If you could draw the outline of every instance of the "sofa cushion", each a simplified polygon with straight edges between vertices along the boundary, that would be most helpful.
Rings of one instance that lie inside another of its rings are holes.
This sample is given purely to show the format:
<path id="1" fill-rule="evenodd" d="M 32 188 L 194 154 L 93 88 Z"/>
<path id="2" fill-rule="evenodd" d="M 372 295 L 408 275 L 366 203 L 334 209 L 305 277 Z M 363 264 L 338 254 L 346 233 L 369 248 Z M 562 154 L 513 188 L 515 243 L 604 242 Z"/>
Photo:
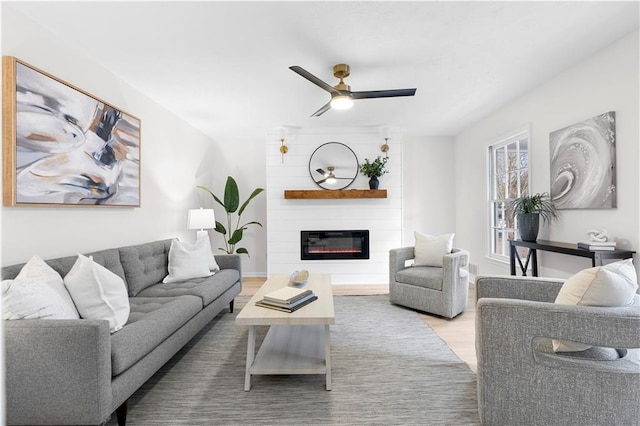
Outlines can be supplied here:
<path id="1" fill-rule="evenodd" d="M 443 268 L 439 267 L 413 266 L 401 270 L 396 273 L 396 281 L 402 283 L 408 284 L 430 289 L 442 291 L 443 283 Z"/>
<path id="2" fill-rule="evenodd" d="M 127 321 L 130 310 L 126 286 L 122 278 L 118 276 L 103 266 L 93 261 L 92 256 L 88 257 L 79 254 L 76 262 L 73 267 L 64 278 L 64 284 L 71 296 L 82 318 L 87 319 L 104 319 L 109 321 L 111 333 L 113 333 L 121 329 Z"/>
<path id="3" fill-rule="evenodd" d="M 195 278 L 190 280 L 170 283 L 160 283 L 146 288 L 138 293 L 138 296 L 147 297 L 169 297 L 187 295 L 198 296 L 201 300 L 201 308 L 215 300 L 240 279 L 239 271 L 232 269 L 223 269 L 211 277 Z"/>
<path id="4" fill-rule="evenodd" d="M 435 236 L 428 235 L 415 231 L 414 234 L 415 240 L 414 253 L 415 257 L 414 264 L 417 266 L 422 266 L 443 267 L 443 256 L 452 253 L 454 234 L 452 233 Z"/>
<path id="5" fill-rule="evenodd" d="M 131 310 L 127 324 L 119 331 L 111 336 L 112 376 L 116 376 L 125 371 L 149 353 L 197 314 L 203 308 L 199 297 L 185 296 L 172 298 L 156 297 L 152 298 L 140 297 L 134 297 L 129 299 Z"/>
<path id="6" fill-rule="evenodd" d="M 632 304 L 638 287 L 635 269 L 631 259 L 626 259 L 602 266 L 585 269 L 577 273 L 566 280 L 556 298 L 555 303 L 567 305 L 590 306 L 610 307 L 625 306 Z M 567 341 L 553 340 L 553 347 L 555 352 L 585 351 L 592 346 L 585 344 Z"/>
<path id="7" fill-rule="evenodd" d="M 168 268 L 169 274 L 163 280 L 164 283 L 171 283 L 189 280 L 195 278 L 209 277 L 214 274 L 210 270 L 210 265 L 209 258 L 213 259 L 209 240 L 205 238 L 199 238 L 192 244 L 175 239 L 171 243 L 168 260 Z"/>
<path id="8" fill-rule="evenodd" d="M 168 240 L 158 241 L 137 245 L 119 248 L 119 253 L 129 291 L 129 296 L 136 296 L 143 290 L 148 287 L 161 282 L 168 273 L 168 255 L 172 240 Z"/>
<path id="9" fill-rule="evenodd" d="M 33 256 L 24 266 L 14 280 L 2 280 L 2 318 L 7 320 L 26 319 L 80 319 L 79 314 L 67 290 L 64 285 L 62 277 L 38 256 Z"/>

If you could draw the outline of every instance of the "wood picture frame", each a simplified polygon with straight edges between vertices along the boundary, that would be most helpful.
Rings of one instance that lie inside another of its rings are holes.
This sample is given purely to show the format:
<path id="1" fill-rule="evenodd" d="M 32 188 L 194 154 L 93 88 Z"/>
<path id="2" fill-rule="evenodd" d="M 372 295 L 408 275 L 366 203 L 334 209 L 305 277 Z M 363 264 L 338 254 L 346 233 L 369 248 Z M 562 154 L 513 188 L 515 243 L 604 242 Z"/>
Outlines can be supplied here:
<path id="1" fill-rule="evenodd" d="M 141 120 L 134 116 L 50 74 L 11 56 L 6 56 L 2 58 L 3 74 L 3 202 L 4 206 L 99 206 L 140 207 L 141 181 Z"/>

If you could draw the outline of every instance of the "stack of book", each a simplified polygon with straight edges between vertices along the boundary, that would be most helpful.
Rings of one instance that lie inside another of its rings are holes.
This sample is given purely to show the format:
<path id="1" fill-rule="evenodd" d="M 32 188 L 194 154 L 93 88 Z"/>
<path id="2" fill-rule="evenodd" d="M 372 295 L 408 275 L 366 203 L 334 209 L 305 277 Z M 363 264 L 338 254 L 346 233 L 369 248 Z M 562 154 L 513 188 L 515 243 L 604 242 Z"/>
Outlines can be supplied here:
<path id="1" fill-rule="evenodd" d="M 577 243 L 578 248 L 580 248 L 595 251 L 612 251 L 616 249 L 616 241 L 607 241 L 603 242 L 593 241 L 582 241 Z"/>
<path id="2" fill-rule="evenodd" d="M 309 289 L 303 289 L 287 286 L 264 295 L 262 299 L 256 302 L 256 306 L 277 310 L 290 313 L 295 311 L 317 299 L 317 296 Z"/>

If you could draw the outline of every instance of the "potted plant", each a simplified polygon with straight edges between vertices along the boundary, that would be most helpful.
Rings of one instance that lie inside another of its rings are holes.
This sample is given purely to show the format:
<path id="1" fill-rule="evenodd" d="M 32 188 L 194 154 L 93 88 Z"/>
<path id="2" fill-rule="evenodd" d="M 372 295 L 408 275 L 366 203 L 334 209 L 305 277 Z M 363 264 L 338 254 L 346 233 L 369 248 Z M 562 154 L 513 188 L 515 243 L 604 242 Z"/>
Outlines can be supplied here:
<path id="1" fill-rule="evenodd" d="M 517 219 L 517 227 L 520 233 L 520 236 L 523 241 L 535 242 L 539 231 L 539 218 L 542 217 L 545 223 L 550 222 L 557 217 L 557 211 L 548 192 L 531 195 L 524 195 L 511 201 L 511 216 Z"/>
<path id="2" fill-rule="evenodd" d="M 265 190 L 262 188 L 256 188 L 245 202 L 240 205 L 239 190 L 236 182 L 230 175 L 226 182 L 223 201 L 218 198 L 214 193 L 204 186 L 198 186 L 198 188 L 206 191 L 212 196 L 214 200 L 224 208 L 227 215 L 227 224 L 226 228 L 221 222 L 216 221 L 215 226 L 215 231 L 223 235 L 225 243 L 225 248 L 218 248 L 228 254 L 238 253 L 236 254 L 249 254 L 246 248 L 241 247 L 236 249 L 236 245 L 242 240 L 244 231 L 250 225 L 257 225 L 262 226 L 259 222 L 253 221 L 247 222 L 241 225 L 240 222 L 241 216 L 247 206 L 252 199 Z M 233 214 L 237 212 L 237 217 L 235 221 L 235 228 L 233 228 Z"/>
<path id="3" fill-rule="evenodd" d="M 370 189 L 378 189 L 379 183 L 378 178 L 384 174 L 388 172 L 385 168 L 389 157 L 383 157 L 379 156 L 372 162 L 366 157 L 364 163 L 360 165 L 360 171 L 366 176 L 370 178 L 369 183 Z"/>

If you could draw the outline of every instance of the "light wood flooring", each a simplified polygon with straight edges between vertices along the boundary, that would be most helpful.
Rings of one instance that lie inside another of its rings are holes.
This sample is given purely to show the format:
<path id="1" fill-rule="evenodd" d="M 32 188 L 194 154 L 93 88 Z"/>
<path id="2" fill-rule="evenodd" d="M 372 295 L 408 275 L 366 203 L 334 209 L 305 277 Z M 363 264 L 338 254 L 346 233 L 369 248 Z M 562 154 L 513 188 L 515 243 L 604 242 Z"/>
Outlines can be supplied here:
<path id="1" fill-rule="evenodd" d="M 469 302 L 465 311 L 453 319 L 448 319 L 441 317 L 420 313 L 421 318 L 430 326 L 439 337 L 443 339 L 458 357 L 468 364 L 475 373 L 477 368 L 475 345 L 475 285 L 471 284 L 469 290 Z M 362 295 L 385 294 L 389 292 L 388 285 L 337 285 L 333 286 L 333 295 Z M 243 280 L 243 288 L 241 295 L 252 296 L 255 292 L 264 282 L 266 278 L 246 277 Z"/>

